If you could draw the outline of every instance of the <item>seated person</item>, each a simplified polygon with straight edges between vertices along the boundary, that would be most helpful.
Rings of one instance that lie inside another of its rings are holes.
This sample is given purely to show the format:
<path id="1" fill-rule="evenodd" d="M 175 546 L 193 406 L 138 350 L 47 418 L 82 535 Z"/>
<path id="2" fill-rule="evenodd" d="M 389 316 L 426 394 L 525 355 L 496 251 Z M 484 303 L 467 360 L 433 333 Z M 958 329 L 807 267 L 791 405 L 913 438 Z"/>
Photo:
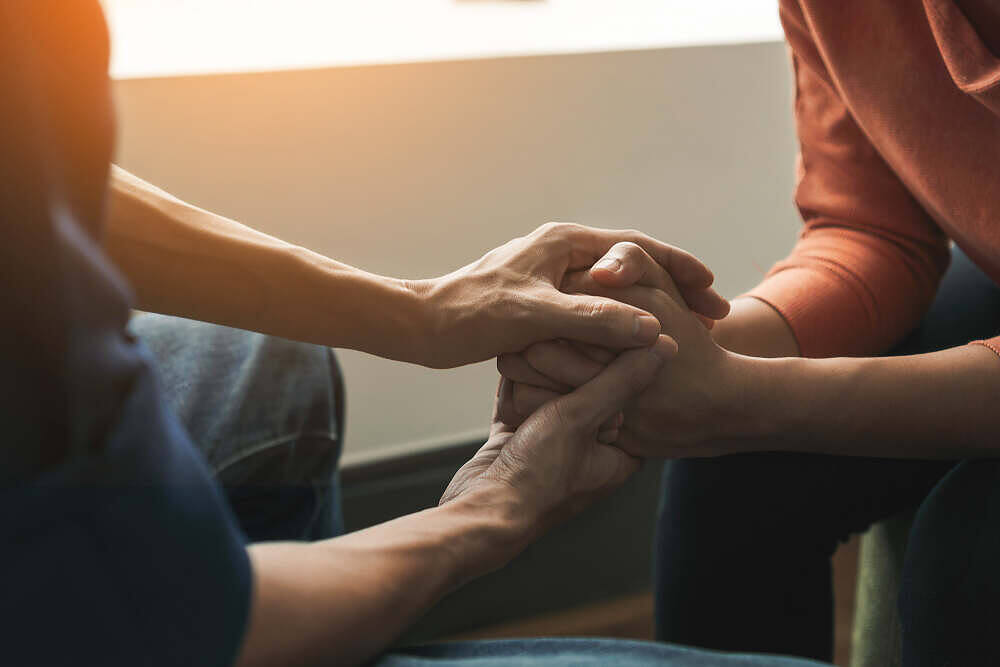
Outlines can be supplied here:
<path id="1" fill-rule="evenodd" d="M 999 665 L 1000 647 L 992 635 L 1000 624 L 1000 421 L 993 402 L 1000 393 L 1000 242 L 995 185 L 1000 177 L 1000 4 L 983 0 L 892 2 L 781 0 L 781 17 L 792 54 L 796 87 L 795 111 L 801 150 L 796 200 L 806 225 L 794 250 L 709 333 L 672 305 L 659 319 L 681 350 L 639 397 L 629 402 L 616 444 L 635 456 L 678 458 L 666 467 L 656 558 L 657 634 L 660 639 L 722 650 L 771 652 L 829 660 L 833 651 L 830 557 L 841 540 L 899 512 L 917 510 L 907 547 L 899 601 L 903 666 Z M 515 386 L 500 414 L 513 426 L 548 400 L 599 375 L 612 354 L 592 347 L 546 342 L 500 360 L 501 371 Z M 616 291 L 594 282 L 595 273 L 576 276 L 572 289 L 643 304 L 622 287 L 651 264 L 638 247 L 607 259 L 620 281 Z"/>

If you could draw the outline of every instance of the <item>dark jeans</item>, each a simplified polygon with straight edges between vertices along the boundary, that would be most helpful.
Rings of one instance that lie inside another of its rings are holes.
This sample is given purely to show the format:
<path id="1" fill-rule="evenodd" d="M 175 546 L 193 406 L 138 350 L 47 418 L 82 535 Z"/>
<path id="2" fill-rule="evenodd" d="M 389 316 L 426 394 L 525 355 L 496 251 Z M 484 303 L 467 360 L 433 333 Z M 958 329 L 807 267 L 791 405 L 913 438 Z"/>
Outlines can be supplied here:
<path id="1" fill-rule="evenodd" d="M 156 359 L 161 383 L 169 403 L 216 474 L 249 542 L 276 540 L 316 540 L 342 533 L 336 470 L 343 437 L 344 399 L 342 376 L 332 350 L 207 323 L 142 312 L 132 317 L 129 328 L 145 342 Z"/>
<path id="2" fill-rule="evenodd" d="M 170 403 L 219 478 L 249 541 L 319 539 L 341 533 L 336 466 L 342 440 L 344 399 L 340 373 L 331 350 L 205 323 L 142 313 L 134 317 L 129 327 L 147 343 L 157 360 L 160 377 Z M 618 641 L 602 639 L 544 639 L 446 643 L 396 650 L 377 659 L 378 667 L 541 665 L 560 667 L 571 665 L 620 665 L 628 667 L 822 667 L 816 663 L 772 656 L 723 654 L 651 642 Z"/>
<path id="3" fill-rule="evenodd" d="M 959 462 L 870 458 L 781 453 L 760 453 L 673 461 L 666 466 L 656 546 L 656 602 L 658 639 L 723 650 L 762 651 L 831 660 L 832 653 L 832 602 L 830 558 L 839 543 L 877 521 L 909 508 L 919 508 L 907 547 L 900 599 L 904 666 L 1000 665 L 1000 643 L 989 634 L 1000 630 L 1000 462 L 990 459 Z M 936 351 L 1000 333 L 1000 289 L 958 250 L 926 319 L 891 355 Z"/>

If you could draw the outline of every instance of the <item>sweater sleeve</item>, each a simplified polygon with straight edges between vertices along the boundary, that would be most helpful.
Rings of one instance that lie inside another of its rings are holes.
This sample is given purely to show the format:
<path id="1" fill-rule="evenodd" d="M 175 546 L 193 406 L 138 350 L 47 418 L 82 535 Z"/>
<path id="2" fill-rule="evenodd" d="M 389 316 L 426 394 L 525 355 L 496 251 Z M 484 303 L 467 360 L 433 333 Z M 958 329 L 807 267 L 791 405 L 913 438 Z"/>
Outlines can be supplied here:
<path id="1" fill-rule="evenodd" d="M 928 307 L 949 261 L 947 239 L 872 146 L 854 119 L 827 70 L 806 21 L 795 1 L 782 2 L 781 18 L 791 50 L 795 84 L 795 118 L 800 145 L 795 202 L 804 224 L 792 254 L 772 267 L 765 279 L 748 294 L 769 304 L 780 313 L 792 329 L 803 357 L 818 357 L 863 355 L 883 352 L 915 326 Z"/>

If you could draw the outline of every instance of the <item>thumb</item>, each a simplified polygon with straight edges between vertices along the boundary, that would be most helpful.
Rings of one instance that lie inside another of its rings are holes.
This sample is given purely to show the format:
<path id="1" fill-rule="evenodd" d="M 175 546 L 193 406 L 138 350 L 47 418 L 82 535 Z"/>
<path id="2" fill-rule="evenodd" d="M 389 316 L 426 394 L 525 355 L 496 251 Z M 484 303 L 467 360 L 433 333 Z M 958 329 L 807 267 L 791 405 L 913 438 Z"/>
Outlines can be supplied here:
<path id="1" fill-rule="evenodd" d="M 634 243 L 622 242 L 611 247 L 599 261 L 595 263 L 589 272 L 595 281 L 606 286 L 619 288 L 637 285 L 656 288 L 668 293 L 678 301 L 683 300 L 674 280 L 667 270 L 659 264 L 642 248 Z"/>
<path id="2" fill-rule="evenodd" d="M 549 324 L 549 338 L 560 338 L 619 349 L 650 345 L 655 342 L 661 329 L 660 320 L 646 311 L 610 298 L 578 294 L 571 295 L 557 292 L 546 301 L 547 317 Z"/>
<path id="3" fill-rule="evenodd" d="M 571 393 L 556 400 L 558 411 L 570 424 L 596 431 L 602 423 L 620 411 L 629 399 L 644 389 L 651 383 L 666 360 L 673 357 L 678 351 L 676 342 L 668 336 L 661 335 L 653 346 L 630 350 L 623 353 L 594 378 Z"/>

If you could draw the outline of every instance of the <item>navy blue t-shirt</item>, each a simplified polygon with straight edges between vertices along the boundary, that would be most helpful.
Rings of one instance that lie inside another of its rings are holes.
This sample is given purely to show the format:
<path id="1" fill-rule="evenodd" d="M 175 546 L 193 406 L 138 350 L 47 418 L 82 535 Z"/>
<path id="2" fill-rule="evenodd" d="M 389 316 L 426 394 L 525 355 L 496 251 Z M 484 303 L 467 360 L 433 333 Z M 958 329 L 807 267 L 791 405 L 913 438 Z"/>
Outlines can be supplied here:
<path id="1" fill-rule="evenodd" d="M 130 305 L 130 289 L 100 248 L 100 232 L 114 132 L 109 90 L 107 33 L 97 0 L 20 0 L 0 3 L 0 355 L 0 531 L 0 663 L 7 665 L 223 665 L 231 663 L 239 648 L 248 614 L 252 576 L 242 536 L 220 490 L 200 456 L 165 403 L 146 350 L 125 331 Z"/>

